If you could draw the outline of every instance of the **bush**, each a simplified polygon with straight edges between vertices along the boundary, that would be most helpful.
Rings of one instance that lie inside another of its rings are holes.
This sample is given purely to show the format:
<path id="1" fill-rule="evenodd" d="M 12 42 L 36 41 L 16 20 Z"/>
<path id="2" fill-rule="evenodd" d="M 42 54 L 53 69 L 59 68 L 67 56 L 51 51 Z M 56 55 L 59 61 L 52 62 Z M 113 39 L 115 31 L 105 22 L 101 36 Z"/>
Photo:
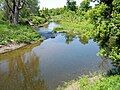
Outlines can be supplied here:
<path id="1" fill-rule="evenodd" d="M 100 20 L 104 20 L 105 18 L 104 19 L 105 15 L 104 15 L 107 8 L 107 6 L 106 5 L 102 3 L 103 4 L 101 4 L 97 6 L 92 9 L 88 10 L 85 15 L 86 19 L 90 19 L 91 22 L 95 24 L 99 23 Z"/>
<path id="2" fill-rule="evenodd" d="M 118 14 L 115 18 L 111 18 L 111 20 L 109 21 L 102 21 L 100 25 L 99 23 L 99 27 L 98 25 L 96 32 L 97 30 L 95 39 L 99 44 L 101 49 L 100 50 L 99 54 L 100 56 L 104 56 L 113 60 L 113 62 L 116 62 L 119 66 L 120 62 L 120 43 L 119 45 L 120 41 L 120 27 L 119 29 L 120 23 L 119 24 L 120 20 L 119 16 Z"/>
<path id="3" fill-rule="evenodd" d="M 44 24 L 46 22 L 45 18 L 44 18 L 37 16 L 33 16 L 31 17 L 32 21 L 31 22 L 35 25 Z"/>

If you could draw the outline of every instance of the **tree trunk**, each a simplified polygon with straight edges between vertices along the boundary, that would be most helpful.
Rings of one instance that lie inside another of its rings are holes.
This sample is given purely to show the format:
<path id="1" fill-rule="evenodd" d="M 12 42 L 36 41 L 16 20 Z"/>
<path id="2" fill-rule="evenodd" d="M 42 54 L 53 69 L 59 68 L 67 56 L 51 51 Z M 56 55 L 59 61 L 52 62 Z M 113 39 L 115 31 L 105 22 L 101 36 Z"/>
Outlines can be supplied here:
<path id="1" fill-rule="evenodd" d="M 13 1 L 13 11 L 12 22 L 15 26 L 16 25 L 18 24 L 19 12 L 18 4 L 19 6 L 18 1 L 14 0 Z"/>
<path id="2" fill-rule="evenodd" d="M 18 23 L 19 15 L 19 8 L 18 10 L 17 6 L 15 6 L 13 14 L 13 19 L 12 23 L 15 25 L 19 24 Z"/>
<path id="3" fill-rule="evenodd" d="M 10 0 L 5 0 L 6 4 L 6 15 L 9 15 L 7 17 L 10 22 L 15 25 L 17 25 L 19 20 L 19 15 L 20 7 L 24 6 L 23 5 L 22 3 L 21 5 L 21 0 L 14 0 L 8 1 Z"/>

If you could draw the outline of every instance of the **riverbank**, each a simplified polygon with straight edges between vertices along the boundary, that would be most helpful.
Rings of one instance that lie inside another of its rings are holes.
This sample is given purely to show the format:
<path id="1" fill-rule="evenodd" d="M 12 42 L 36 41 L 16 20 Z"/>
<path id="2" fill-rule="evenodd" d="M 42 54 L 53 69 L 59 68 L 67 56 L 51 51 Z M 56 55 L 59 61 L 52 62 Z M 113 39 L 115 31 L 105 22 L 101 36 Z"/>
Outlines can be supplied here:
<path id="1" fill-rule="evenodd" d="M 86 76 L 82 77 L 76 80 L 75 80 L 65 83 L 65 85 L 58 87 L 57 90 L 119 90 L 120 86 L 120 76 L 118 75 L 112 76 L 108 76 L 110 77 L 106 76 L 99 75 L 97 76 L 90 77 Z"/>
<path id="2" fill-rule="evenodd" d="M 34 30 L 31 26 L 21 25 L 14 26 L 14 25 L 7 23 L 0 23 L 0 53 L 4 53 L 9 51 L 17 49 L 24 46 L 28 44 L 31 44 L 32 43 L 40 40 L 40 36 L 37 32 L 37 31 Z"/>
<path id="3" fill-rule="evenodd" d="M 20 44 L 10 44 L 6 46 L 4 45 L 0 45 L 0 54 L 3 53 L 4 53 L 17 49 L 22 47 L 26 45 L 27 44 L 24 43 Z"/>
<path id="4" fill-rule="evenodd" d="M 88 38 L 92 38 L 94 36 L 95 32 L 94 28 L 95 26 L 88 21 L 90 20 L 82 20 L 78 18 L 80 17 L 72 18 L 76 15 L 73 14 L 70 14 L 69 17 L 65 16 L 64 18 L 59 18 L 59 20 L 60 26 L 55 28 L 54 27 L 54 31 L 61 32 L 71 33 L 75 34 L 79 36 L 86 36 Z"/>
<path id="5" fill-rule="evenodd" d="M 37 43 L 42 42 L 42 39 L 37 40 L 39 41 L 33 41 L 29 44 L 24 43 L 16 44 L 18 43 L 5 45 L 0 45 L 0 54 L 3 54 L 8 52 L 13 51 L 17 49 L 19 49 L 28 45 L 36 44 Z"/>

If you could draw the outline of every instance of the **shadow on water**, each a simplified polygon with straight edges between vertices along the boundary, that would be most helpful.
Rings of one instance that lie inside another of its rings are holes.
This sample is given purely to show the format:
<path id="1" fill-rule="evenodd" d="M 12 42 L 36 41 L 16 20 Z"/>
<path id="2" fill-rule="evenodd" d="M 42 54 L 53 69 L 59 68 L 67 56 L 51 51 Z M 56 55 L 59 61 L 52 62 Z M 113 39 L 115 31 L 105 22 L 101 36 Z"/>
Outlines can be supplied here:
<path id="1" fill-rule="evenodd" d="M 58 24 L 52 23 L 48 25 L 48 28 L 44 27 L 40 28 L 38 32 L 44 39 L 44 41 L 40 43 L 33 45 L 27 46 L 23 48 L 7 53 L 3 54 L 0 54 L 0 90 L 55 90 L 55 89 L 58 85 L 63 84 L 64 81 L 68 81 L 76 78 L 81 75 L 87 74 L 87 76 L 91 72 L 99 72 L 99 71 L 103 72 L 107 72 L 112 66 L 109 61 L 97 56 L 96 54 L 99 50 L 99 46 L 92 40 L 90 40 L 85 37 L 75 36 L 74 34 L 70 33 L 55 33 L 51 30 L 55 27 L 59 25 Z"/>
<path id="2" fill-rule="evenodd" d="M 115 66 L 115 67 L 109 70 L 108 69 L 107 76 L 116 75 L 120 75 L 120 67 Z"/>

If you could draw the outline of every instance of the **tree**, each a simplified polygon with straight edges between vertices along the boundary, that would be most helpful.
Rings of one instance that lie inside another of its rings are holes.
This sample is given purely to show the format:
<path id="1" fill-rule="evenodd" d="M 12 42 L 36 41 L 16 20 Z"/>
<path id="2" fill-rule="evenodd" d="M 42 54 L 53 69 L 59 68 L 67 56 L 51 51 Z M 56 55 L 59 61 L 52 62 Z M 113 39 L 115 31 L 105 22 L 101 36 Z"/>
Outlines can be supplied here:
<path id="1" fill-rule="evenodd" d="M 38 0 L 27 0 L 27 1 L 24 6 L 24 7 L 20 12 L 20 16 L 23 18 L 27 18 L 31 16 L 29 15 L 38 15 L 39 13 L 39 9 L 38 2 L 39 4 Z"/>
<path id="2" fill-rule="evenodd" d="M 8 13 L 9 18 L 8 16 L 10 22 L 14 24 L 14 25 L 18 24 L 19 16 L 20 11 L 23 7 L 25 3 L 25 0 L 5 0 L 5 6 L 4 10 L 5 8 L 7 15 Z"/>
<path id="3" fill-rule="evenodd" d="M 80 3 L 80 8 L 82 11 L 86 11 L 90 9 L 91 8 L 90 5 L 90 0 L 85 0 Z"/>
<path id="4" fill-rule="evenodd" d="M 98 2 L 107 4 L 108 6 L 112 5 L 113 0 L 90 0 L 94 2 L 97 1 Z"/>
<path id="5" fill-rule="evenodd" d="M 102 1 L 100 5 L 98 5 L 98 6 L 102 5 L 103 3 L 102 3 L 103 1 L 104 3 L 104 5 L 107 5 L 104 7 L 109 8 L 111 8 L 110 6 L 108 5 L 112 5 L 112 7 L 111 11 L 112 9 L 112 11 L 108 13 L 112 16 L 108 18 L 109 19 L 104 18 L 100 20 L 100 21 L 97 25 L 96 30 L 96 34 L 94 38 L 96 42 L 97 40 L 98 44 L 99 42 L 100 50 L 98 54 L 103 57 L 103 56 L 112 60 L 114 61 L 112 63 L 115 65 L 120 67 L 120 0 L 110 0 L 109 1 L 105 0 L 100 0 Z M 101 13 L 100 17 L 98 13 L 97 15 L 97 19 L 99 17 L 103 18 L 101 17 L 105 16 L 107 15 L 104 12 L 108 11 L 106 10 L 108 9 L 103 8 L 103 6 L 100 7 L 104 9 L 101 9 L 102 13 L 103 11 L 104 14 Z M 93 15 L 93 16 L 92 15 L 92 11 L 91 11 L 88 13 L 89 14 L 87 15 L 94 17 L 95 12 Z M 95 9 L 97 6 L 94 9 L 91 9 L 93 10 L 98 11 L 96 12 L 100 11 L 100 10 L 96 9 L 96 10 Z M 112 4 L 111 3 L 110 1 L 113 1 L 112 2 Z"/>
<path id="6" fill-rule="evenodd" d="M 106 14 L 106 18 L 110 18 L 112 13 L 113 7 L 112 2 L 114 1 L 112 0 L 92 0 L 94 3 L 94 1 L 98 1 L 100 4 L 103 3 L 107 5 L 108 7 L 106 10 L 106 12 L 103 12 Z"/>
<path id="7" fill-rule="evenodd" d="M 38 10 L 35 8 L 38 8 L 38 4 L 37 0 L 32 1 L 34 0 L 5 0 L 4 7 L 5 10 L 7 15 L 6 15 L 9 21 L 15 25 L 17 25 L 19 21 L 20 13 L 21 15 L 22 10 L 24 10 L 24 13 L 26 8 L 29 9 L 29 13 L 31 10 L 34 14 L 33 10 L 34 11 L 36 10 L 34 9 Z"/>
<path id="8" fill-rule="evenodd" d="M 76 1 L 72 0 L 67 0 L 67 8 L 72 11 L 76 11 L 76 7 L 77 9 L 76 5 Z"/>
<path id="9" fill-rule="evenodd" d="M 120 13 L 120 0 L 115 0 L 112 2 L 113 8 L 113 13 L 118 14 Z"/>

